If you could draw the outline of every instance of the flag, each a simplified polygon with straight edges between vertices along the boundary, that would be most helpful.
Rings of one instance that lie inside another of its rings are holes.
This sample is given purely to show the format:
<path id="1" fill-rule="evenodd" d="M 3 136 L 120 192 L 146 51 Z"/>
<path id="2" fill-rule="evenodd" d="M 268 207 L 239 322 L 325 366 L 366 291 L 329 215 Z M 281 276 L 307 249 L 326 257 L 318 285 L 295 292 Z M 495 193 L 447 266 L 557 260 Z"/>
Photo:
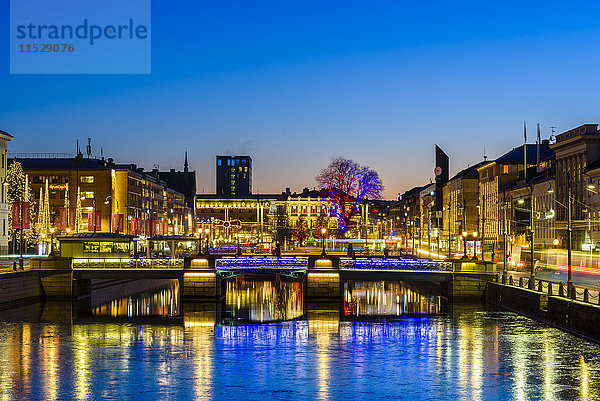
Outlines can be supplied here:
<path id="1" fill-rule="evenodd" d="M 25 229 L 29 229 L 30 227 L 30 203 L 28 202 L 23 202 L 22 205 L 22 228 Z"/>
<path id="2" fill-rule="evenodd" d="M 60 210 L 60 219 L 59 217 L 60 224 L 60 230 L 62 231 L 66 230 L 67 226 L 67 218 L 68 214 L 67 212 L 67 208 L 63 207 L 62 207 L 58 210 Z"/>
<path id="3" fill-rule="evenodd" d="M 21 219 L 20 210 L 20 201 L 15 201 L 17 202 L 12 202 L 11 209 L 12 222 L 11 226 L 13 229 L 17 229 L 21 228 L 20 225 Z"/>

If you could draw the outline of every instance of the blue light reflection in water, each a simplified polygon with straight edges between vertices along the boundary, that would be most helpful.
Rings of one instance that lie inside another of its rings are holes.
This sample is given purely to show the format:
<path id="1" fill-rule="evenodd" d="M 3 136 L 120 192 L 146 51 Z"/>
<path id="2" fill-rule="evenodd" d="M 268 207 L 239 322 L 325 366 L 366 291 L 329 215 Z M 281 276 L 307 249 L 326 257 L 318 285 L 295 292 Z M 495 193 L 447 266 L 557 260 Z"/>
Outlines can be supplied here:
<path id="1" fill-rule="evenodd" d="M 215 303 L 182 304 L 183 325 L 167 325 L 112 323 L 84 323 L 52 323 L 50 310 L 61 311 L 49 304 L 38 310 L 14 310 L 11 316 L 44 316 L 45 322 L 25 322 L 0 315 L 4 322 L 0 323 L 0 400 L 19 399 L 274 399 L 398 399 L 467 400 L 600 399 L 600 347 L 560 331 L 509 312 L 486 311 L 478 305 L 452 305 L 446 313 L 382 321 L 346 321 L 341 304 L 306 304 L 304 316 L 297 320 L 263 324 L 252 323 L 221 325 L 218 320 L 221 313 Z"/>

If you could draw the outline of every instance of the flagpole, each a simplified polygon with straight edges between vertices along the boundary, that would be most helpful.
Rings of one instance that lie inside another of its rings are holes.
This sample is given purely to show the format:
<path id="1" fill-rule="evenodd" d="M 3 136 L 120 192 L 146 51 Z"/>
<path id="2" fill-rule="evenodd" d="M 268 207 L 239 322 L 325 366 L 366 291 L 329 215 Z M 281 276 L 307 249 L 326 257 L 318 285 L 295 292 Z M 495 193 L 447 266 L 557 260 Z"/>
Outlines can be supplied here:
<path id="1" fill-rule="evenodd" d="M 526 147 L 527 143 L 526 128 L 526 124 L 524 120 L 524 178 L 526 182 L 527 176 L 527 152 Z"/>

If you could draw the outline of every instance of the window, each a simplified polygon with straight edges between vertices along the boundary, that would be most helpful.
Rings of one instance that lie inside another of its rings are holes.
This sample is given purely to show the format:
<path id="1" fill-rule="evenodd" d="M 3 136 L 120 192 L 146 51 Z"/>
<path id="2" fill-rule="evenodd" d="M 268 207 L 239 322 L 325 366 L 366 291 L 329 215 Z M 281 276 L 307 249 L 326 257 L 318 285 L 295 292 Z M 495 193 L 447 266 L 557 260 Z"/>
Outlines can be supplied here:
<path id="1" fill-rule="evenodd" d="M 503 168 L 503 172 L 501 173 L 505 174 L 509 174 L 509 166 L 507 165 L 503 165 L 502 168 Z"/>
<path id="2" fill-rule="evenodd" d="M 80 178 L 80 182 L 82 183 L 93 184 L 94 182 L 94 176 L 81 176 Z"/>
<path id="3" fill-rule="evenodd" d="M 218 159 L 218 166 L 221 166 L 222 164 L 222 159 Z"/>

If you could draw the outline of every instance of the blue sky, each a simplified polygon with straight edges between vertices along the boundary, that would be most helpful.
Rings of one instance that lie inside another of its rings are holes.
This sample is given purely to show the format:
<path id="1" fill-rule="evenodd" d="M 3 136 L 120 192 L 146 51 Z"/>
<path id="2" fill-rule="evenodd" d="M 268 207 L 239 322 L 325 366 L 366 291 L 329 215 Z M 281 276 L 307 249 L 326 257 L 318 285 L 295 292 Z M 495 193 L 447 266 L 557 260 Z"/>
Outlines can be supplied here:
<path id="1" fill-rule="evenodd" d="M 583 123 L 600 122 L 596 95 L 600 90 L 600 5 L 593 2 L 520 2 L 442 1 L 414 2 L 397 1 L 291 2 L 172 2 L 154 0 L 152 6 L 152 74 L 143 75 L 10 75 L 7 56 L 0 67 L 0 128 L 16 136 L 9 149 L 13 152 L 74 152 L 76 139 L 92 137 L 95 154 L 102 145 L 105 154 L 120 162 L 133 162 L 145 167 L 180 168 L 187 147 L 191 166 L 197 171 L 199 192 L 215 192 L 215 154 L 250 154 L 254 163 L 254 189 L 263 193 L 314 186 L 314 176 L 335 155 L 347 156 L 380 172 L 388 199 L 433 177 L 434 144 L 439 144 L 450 156 L 451 174 L 482 159 L 484 145 L 491 159 L 520 144 L 524 119 L 532 135 L 538 121 L 546 138 L 554 125 L 559 133 Z M 8 5 L 2 2 L 3 53 L 8 55 Z"/>

